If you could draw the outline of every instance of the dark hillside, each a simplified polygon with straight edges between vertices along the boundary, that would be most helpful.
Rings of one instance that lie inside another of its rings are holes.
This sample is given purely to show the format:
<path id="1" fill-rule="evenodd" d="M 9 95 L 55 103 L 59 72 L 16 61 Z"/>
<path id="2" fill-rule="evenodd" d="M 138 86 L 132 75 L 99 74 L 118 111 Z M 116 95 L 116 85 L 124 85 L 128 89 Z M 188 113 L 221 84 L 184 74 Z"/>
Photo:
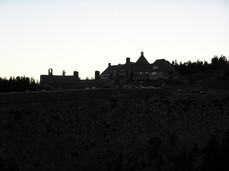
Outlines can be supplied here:
<path id="1" fill-rule="evenodd" d="M 52 92 L 16 93 L 0 94 L 0 137 L 0 170 L 6 169 L 17 170 L 193 170 L 198 169 L 209 170 L 210 163 L 220 171 L 227 167 L 227 147 L 228 137 L 225 133 L 229 125 L 229 94 L 225 93 L 206 94 L 176 93 L 172 90 L 152 89 L 98 89 L 94 90 L 83 90 Z M 212 161 L 217 162 L 214 165 Z"/>

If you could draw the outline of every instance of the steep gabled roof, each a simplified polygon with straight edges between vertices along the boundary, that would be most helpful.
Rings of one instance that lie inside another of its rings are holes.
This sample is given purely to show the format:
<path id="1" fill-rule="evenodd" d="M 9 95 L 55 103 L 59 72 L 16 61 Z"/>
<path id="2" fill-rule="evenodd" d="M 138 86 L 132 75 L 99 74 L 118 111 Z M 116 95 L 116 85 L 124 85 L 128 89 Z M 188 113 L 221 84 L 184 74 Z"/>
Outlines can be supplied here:
<path id="1" fill-rule="evenodd" d="M 153 64 L 155 66 L 157 66 L 161 69 L 159 70 L 164 70 L 173 69 L 174 68 L 170 63 L 170 62 L 164 59 L 157 59 Z"/>
<path id="2" fill-rule="evenodd" d="M 168 71 L 172 72 L 174 76 L 179 76 L 179 74 L 176 70 L 174 66 L 168 61 L 164 59 L 159 59 L 155 61 L 152 65 L 154 66 L 158 66 L 158 70 L 163 71 L 165 71 L 166 74 Z"/>
<path id="3" fill-rule="evenodd" d="M 149 64 L 149 63 L 144 56 L 144 54 L 145 53 L 141 52 L 141 56 L 139 58 L 136 62 L 136 64 Z"/>

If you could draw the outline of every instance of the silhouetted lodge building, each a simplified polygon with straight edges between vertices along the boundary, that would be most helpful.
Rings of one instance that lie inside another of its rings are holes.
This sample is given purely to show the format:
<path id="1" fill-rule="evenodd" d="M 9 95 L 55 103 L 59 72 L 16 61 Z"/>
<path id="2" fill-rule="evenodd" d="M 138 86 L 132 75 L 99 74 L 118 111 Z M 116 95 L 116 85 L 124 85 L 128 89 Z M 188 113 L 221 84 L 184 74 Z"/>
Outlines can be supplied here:
<path id="1" fill-rule="evenodd" d="M 139 82 L 155 82 L 159 80 L 163 80 L 176 79 L 180 77 L 178 73 L 172 64 L 164 59 L 157 59 L 154 63 L 150 64 L 144 56 L 144 52 L 141 52 L 141 56 L 139 58 L 136 62 L 130 62 L 130 58 L 126 58 L 126 64 L 112 65 L 109 63 L 107 68 L 100 75 L 99 71 L 95 71 L 95 80 L 80 80 L 78 72 L 76 71 L 70 76 L 66 76 L 64 70 L 62 75 L 53 75 L 53 70 L 49 68 L 48 75 L 40 75 L 40 81 L 41 85 L 49 86 L 58 89 L 71 89 L 75 88 L 96 87 L 101 87 L 117 85 L 135 84 Z"/>
<path id="2" fill-rule="evenodd" d="M 75 89 L 89 87 L 102 87 L 103 85 L 101 80 L 99 79 L 100 75 L 99 71 L 95 71 L 95 79 L 91 80 L 81 80 L 79 77 L 79 73 L 76 71 L 74 71 L 73 75 L 65 75 L 65 71 L 64 70 L 62 75 L 53 75 L 53 70 L 50 68 L 48 71 L 48 75 L 41 75 L 40 78 L 40 84 L 45 87 L 56 89 Z"/>
<path id="3" fill-rule="evenodd" d="M 154 63 L 150 64 L 144 56 L 144 52 L 141 52 L 141 56 L 139 58 L 136 62 L 132 62 L 131 63 L 130 58 L 126 58 L 126 63 L 121 65 L 122 64 L 116 65 L 111 65 L 109 62 L 107 69 L 100 75 L 100 79 L 103 80 L 110 80 L 110 84 L 125 84 L 136 83 L 140 81 L 154 81 L 159 80 L 178 79 L 179 75 L 174 66 L 169 62 L 164 59 L 159 59 L 154 62 Z"/>

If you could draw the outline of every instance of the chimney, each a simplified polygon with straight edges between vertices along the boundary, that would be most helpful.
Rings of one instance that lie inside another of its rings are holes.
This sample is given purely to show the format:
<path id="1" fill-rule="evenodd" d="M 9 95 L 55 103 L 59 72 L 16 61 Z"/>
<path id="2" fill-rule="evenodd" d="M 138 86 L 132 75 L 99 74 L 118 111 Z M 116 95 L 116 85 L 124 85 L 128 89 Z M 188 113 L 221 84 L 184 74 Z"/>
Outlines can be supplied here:
<path id="1" fill-rule="evenodd" d="M 79 75 L 78 71 L 74 71 L 73 74 L 77 79 L 79 79 Z"/>
<path id="2" fill-rule="evenodd" d="M 129 64 L 130 62 L 130 58 L 128 56 L 126 59 L 126 64 Z"/>
<path id="3" fill-rule="evenodd" d="M 51 68 L 49 69 L 48 70 L 48 75 L 52 76 L 53 74 L 53 69 Z"/>
<path id="4" fill-rule="evenodd" d="M 95 80 L 99 80 L 100 78 L 100 72 L 99 71 L 95 71 Z"/>
<path id="5" fill-rule="evenodd" d="M 126 84 L 129 84 L 130 82 L 130 57 L 127 57 L 126 60 L 126 81 L 125 79 Z"/>

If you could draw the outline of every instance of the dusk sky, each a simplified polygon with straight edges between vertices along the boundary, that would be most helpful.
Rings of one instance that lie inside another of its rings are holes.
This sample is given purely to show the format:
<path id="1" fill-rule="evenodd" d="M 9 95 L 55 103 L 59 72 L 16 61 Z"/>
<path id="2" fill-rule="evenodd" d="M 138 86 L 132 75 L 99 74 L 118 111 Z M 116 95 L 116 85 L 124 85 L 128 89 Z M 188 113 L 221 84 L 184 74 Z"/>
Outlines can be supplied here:
<path id="1" fill-rule="evenodd" d="M 53 68 L 53 75 L 61 75 L 64 69 L 67 75 L 72 75 L 75 70 L 79 71 L 79 75 L 82 79 L 88 77 L 94 77 L 94 71 L 98 70 L 101 72 L 107 68 L 109 62 L 113 64 L 125 63 L 126 57 L 130 57 L 132 62 L 136 62 L 143 50 L 148 61 L 152 63 L 157 59 L 163 58 L 169 61 L 175 60 L 184 62 L 188 61 L 205 60 L 209 62 L 214 55 L 220 56 L 222 54 L 229 58 L 229 0 L 105 0 L 40 0 L 0 0 L 0 77 L 21 76 L 26 76 L 38 79 L 41 74 L 47 74 L 49 68 Z"/>

